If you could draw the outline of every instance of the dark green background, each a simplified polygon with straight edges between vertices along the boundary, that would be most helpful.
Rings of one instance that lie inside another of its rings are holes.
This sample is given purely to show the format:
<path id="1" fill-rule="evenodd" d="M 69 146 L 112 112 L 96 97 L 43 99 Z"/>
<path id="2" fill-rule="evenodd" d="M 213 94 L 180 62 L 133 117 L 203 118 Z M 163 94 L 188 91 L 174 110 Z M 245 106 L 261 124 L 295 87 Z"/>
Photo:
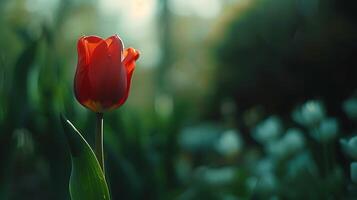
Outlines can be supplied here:
<path id="1" fill-rule="evenodd" d="M 105 114 L 105 152 L 108 181 L 113 199 L 331 199 L 355 199 L 357 193 L 354 185 L 350 180 L 349 164 L 351 160 L 342 154 L 338 140 L 356 133 L 356 121 L 349 119 L 343 109 L 343 102 L 354 94 L 357 87 L 357 28 L 356 3 L 351 0 L 268 0 L 222 1 L 222 8 L 216 17 L 205 19 L 193 15 L 179 15 L 173 11 L 174 1 L 159 0 L 153 1 L 155 9 L 153 20 L 142 29 L 128 30 L 136 21 L 128 17 L 120 21 L 119 29 L 114 27 L 116 19 L 99 9 L 100 1 L 68 0 L 58 1 L 56 9 L 48 15 L 40 14 L 48 12 L 47 1 L 0 0 L 0 199 L 20 200 L 27 199 L 69 199 L 68 186 L 70 171 L 70 161 L 69 152 L 59 118 L 60 113 L 64 113 L 84 135 L 91 145 L 94 141 L 95 114 L 85 109 L 75 100 L 72 89 L 73 78 L 76 65 L 76 41 L 82 35 L 96 34 L 105 38 L 112 34 L 119 34 L 125 43 L 141 50 L 142 56 L 137 63 L 130 97 L 122 108 Z M 303 170 L 293 178 L 287 175 L 289 158 L 277 162 L 274 174 L 279 183 L 271 189 L 259 187 L 259 177 L 253 170 L 262 160 L 273 157 L 252 136 L 252 131 L 259 122 L 272 115 L 278 116 L 282 121 L 284 131 L 294 126 L 303 130 L 306 143 L 305 150 L 311 154 L 311 160 L 305 162 L 306 166 L 313 162 L 316 166 L 314 174 Z M 335 117 L 339 124 L 338 136 L 328 143 L 327 166 L 323 159 L 322 144 L 316 141 L 308 134 L 309 130 L 292 120 L 291 113 L 295 107 L 311 99 L 320 100 L 325 106 L 327 115 Z M 215 135 L 219 136 L 230 129 L 239 130 L 244 146 L 239 152 L 229 156 L 222 156 L 214 150 Z M 213 173 L 207 169 L 223 170 L 228 168 L 235 172 L 229 182 L 219 183 L 224 173 Z M 187 132 L 194 138 L 192 143 L 186 145 L 183 138 Z M 199 7 L 206 9 L 211 1 L 202 1 Z M 28 9 L 29 1 L 37 10 Z M 138 13 L 143 2 L 137 1 Z M 251 184 L 252 180 L 258 180 L 255 187 Z M 153 57 L 155 50 L 160 54 Z M 139 39 L 135 39 L 134 31 Z"/>

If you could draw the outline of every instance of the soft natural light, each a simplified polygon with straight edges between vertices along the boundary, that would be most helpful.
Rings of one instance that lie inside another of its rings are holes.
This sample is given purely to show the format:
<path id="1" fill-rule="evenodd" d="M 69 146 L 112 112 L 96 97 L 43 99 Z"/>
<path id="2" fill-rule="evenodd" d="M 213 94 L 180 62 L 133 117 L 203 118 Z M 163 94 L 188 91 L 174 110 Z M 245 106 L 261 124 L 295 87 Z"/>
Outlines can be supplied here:
<path id="1" fill-rule="evenodd" d="M 121 36 L 126 38 L 129 44 L 136 43 L 142 54 L 141 60 L 145 63 L 144 67 L 154 67 L 158 65 L 160 50 L 157 46 L 156 21 L 155 16 L 157 12 L 157 0 L 137 0 L 127 1 L 105 0 L 101 0 L 99 3 L 99 11 L 105 21 L 109 17 L 116 20 L 112 21 L 108 24 L 112 32 L 119 31 Z"/>
<path id="2" fill-rule="evenodd" d="M 222 8 L 222 2 L 219 0 L 197 0 L 193 1 L 189 0 L 170 0 L 169 3 L 170 9 L 174 14 L 188 16 L 197 16 L 203 18 L 212 18 L 217 17 L 220 12 Z"/>

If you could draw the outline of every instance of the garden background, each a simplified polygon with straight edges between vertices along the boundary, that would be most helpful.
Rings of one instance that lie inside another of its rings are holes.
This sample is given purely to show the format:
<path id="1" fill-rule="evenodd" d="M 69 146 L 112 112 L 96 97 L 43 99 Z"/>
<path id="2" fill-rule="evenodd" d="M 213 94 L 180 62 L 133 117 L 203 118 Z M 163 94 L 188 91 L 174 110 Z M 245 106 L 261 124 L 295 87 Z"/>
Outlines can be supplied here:
<path id="1" fill-rule="evenodd" d="M 70 173 L 70 155 L 59 117 L 63 112 L 84 135 L 90 144 L 94 144 L 95 115 L 77 103 L 73 93 L 73 80 L 77 62 L 76 40 L 83 35 L 97 35 L 105 38 L 117 33 L 126 45 L 140 50 L 141 56 L 137 63 L 128 100 L 120 109 L 105 115 L 105 150 L 107 177 L 113 199 L 225 199 L 355 199 L 357 195 L 357 165 L 350 164 L 357 159 L 357 145 L 351 137 L 357 134 L 357 28 L 356 3 L 352 0 L 115 0 L 0 0 L 0 199 L 8 200 L 58 200 L 69 199 L 68 184 Z"/>

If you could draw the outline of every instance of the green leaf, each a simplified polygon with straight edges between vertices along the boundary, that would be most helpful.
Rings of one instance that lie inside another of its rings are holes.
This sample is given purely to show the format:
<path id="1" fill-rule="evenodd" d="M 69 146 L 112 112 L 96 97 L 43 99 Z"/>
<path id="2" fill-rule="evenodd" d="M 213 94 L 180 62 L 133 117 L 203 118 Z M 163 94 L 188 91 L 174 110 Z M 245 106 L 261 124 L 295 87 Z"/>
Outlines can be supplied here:
<path id="1" fill-rule="evenodd" d="M 107 184 L 103 172 L 95 155 L 93 151 L 90 146 L 76 128 L 72 124 L 69 120 L 62 116 L 61 118 L 65 133 L 67 137 L 69 146 L 70 148 L 72 164 L 72 170 L 70 178 L 69 186 L 70 194 L 72 200 L 110 200 L 110 196 Z"/>

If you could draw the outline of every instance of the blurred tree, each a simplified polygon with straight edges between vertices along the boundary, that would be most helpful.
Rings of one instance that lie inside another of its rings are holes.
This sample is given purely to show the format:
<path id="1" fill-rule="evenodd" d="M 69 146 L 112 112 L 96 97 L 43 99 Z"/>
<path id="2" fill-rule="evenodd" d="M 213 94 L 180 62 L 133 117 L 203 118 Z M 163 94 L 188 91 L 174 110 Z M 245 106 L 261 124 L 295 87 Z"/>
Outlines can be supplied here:
<path id="1" fill-rule="evenodd" d="M 308 0 L 274 0 L 262 1 L 258 0 L 253 2 L 246 12 L 237 12 L 228 25 L 224 36 L 220 35 L 216 40 L 216 57 L 218 61 L 217 73 L 217 87 L 212 99 L 214 103 L 210 107 L 208 116 L 218 116 L 221 99 L 226 97 L 233 98 L 241 110 L 257 105 L 263 105 L 268 112 L 277 112 L 283 114 L 297 103 L 310 98 L 320 98 L 325 99 L 329 110 L 342 115 L 340 104 L 357 86 L 355 79 L 357 72 L 355 54 L 357 47 L 357 30 L 354 22 L 356 17 L 352 14 L 341 14 L 343 10 L 350 9 L 342 5 L 344 1 L 338 1 L 337 8 L 333 7 L 337 1 Z"/>

